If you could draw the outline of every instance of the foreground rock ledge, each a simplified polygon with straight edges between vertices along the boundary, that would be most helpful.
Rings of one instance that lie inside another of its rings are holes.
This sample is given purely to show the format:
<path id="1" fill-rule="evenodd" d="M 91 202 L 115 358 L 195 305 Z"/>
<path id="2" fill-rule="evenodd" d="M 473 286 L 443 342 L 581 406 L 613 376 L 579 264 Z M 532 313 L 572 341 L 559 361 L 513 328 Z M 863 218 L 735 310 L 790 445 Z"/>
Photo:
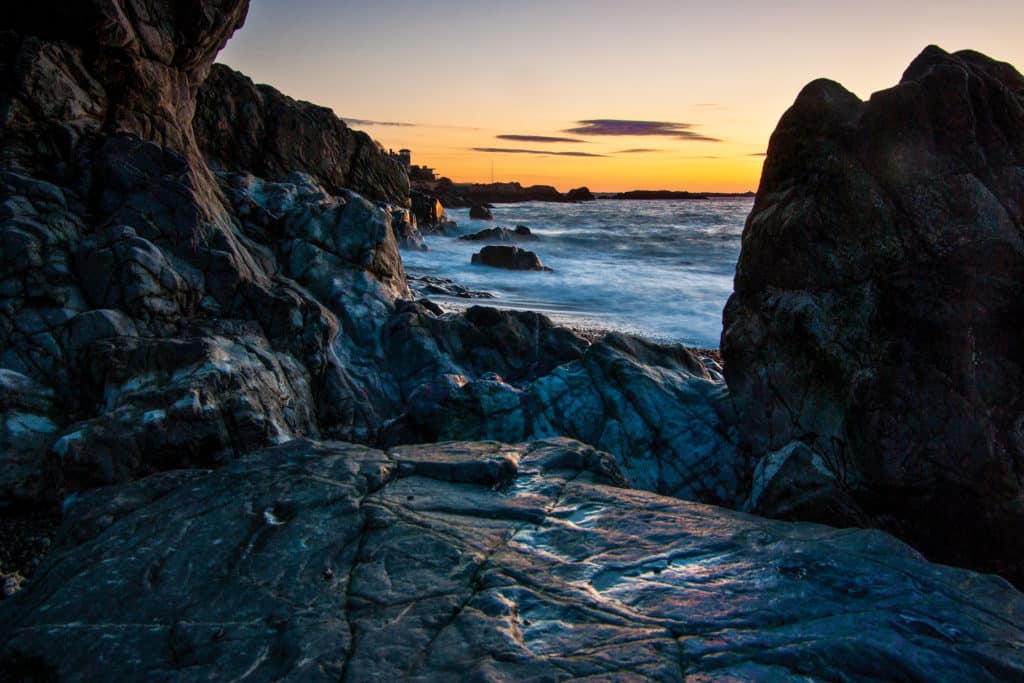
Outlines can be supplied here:
<path id="1" fill-rule="evenodd" d="M 563 439 L 511 446 L 491 442 L 399 447 L 386 453 L 355 445 L 299 441 L 259 452 L 217 471 L 177 471 L 90 494 L 70 507 L 60 541 L 26 591 L 0 608 L 0 677 L 221 679 L 440 680 L 564 680 L 584 677 L 699 681 L 726 677 L 746 680 L 833 679 L 840 670 L 849 679 L 998 681 L 1024 678 L 1024 597 L 999 578 L 928 564 L 908 547 L 880 532 L 777 522 L 627 489 L 609 455 Z"/>

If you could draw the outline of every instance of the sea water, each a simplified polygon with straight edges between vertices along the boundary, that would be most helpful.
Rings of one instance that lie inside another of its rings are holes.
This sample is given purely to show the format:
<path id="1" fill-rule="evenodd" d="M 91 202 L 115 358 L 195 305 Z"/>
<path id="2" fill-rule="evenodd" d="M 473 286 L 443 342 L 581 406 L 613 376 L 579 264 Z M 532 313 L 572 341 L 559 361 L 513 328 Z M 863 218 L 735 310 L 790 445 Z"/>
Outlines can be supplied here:
<path id="1" fill-rule="evenodd" d="M 449 278 L 461 285 L 493 294 L 495 298 L 476 301 L 430 296 L 443 305 L 483 304 L 500 308 L 540 311 L 559 322 L 593 328 L 617 330 L 698 347 L 717 348 L 721 332 L 722 310 L 730 294 L 744 222 L 752 207 L 753 198 L 719 198 L 703 200 L 603 200 L 574 204 L 536 202 L 496 205 L 493 210 L 494 220 L 470 220 L 467 209 L 448 209 L 448 216 L 458 223 L 460 235 L 491 227 L 525 225 L 540 239 L 518 245 L 535 252 L 553 272 L 511 271 L 470 264 L 471 258 L 485 243 L 440 236 L 426 236 L 430 252 L 403 252 L 405 267 L 410 274 Z"/>

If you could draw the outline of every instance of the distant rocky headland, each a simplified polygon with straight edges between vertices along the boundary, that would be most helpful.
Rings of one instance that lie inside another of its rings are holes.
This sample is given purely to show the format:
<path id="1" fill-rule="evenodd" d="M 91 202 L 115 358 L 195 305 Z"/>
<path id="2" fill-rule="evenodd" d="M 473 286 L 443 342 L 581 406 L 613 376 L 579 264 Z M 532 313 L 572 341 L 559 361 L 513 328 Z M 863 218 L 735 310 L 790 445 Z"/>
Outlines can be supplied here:
<path id="1" fill-rule="evenodd" d="M 557 202 L 571 202 L 592 201 L 601 199 L 638 200 L 695 200 L 736 197 L 754 197 L 755 193 L 694 192 L 662 190 L 637 190 L 613 193 L 594 193 L 584 186 L 562 193 L 552 186 L 543 185 L 523 186 L 517 182 L 489 183 L 456 183 L 446 179 L 430 181 L 416 181 L 412 183 L 413 189 L 434 196 L 447 208 L 460 208 L 483 204 L 514 203 L 532 201 Z"/>
<path id="2" fill-rule="evenodd" d="M 402 164 L 325 109 L 292 99 L 212 61 L 247 16 L 246 0 L 96 0 L 83 4 L 38 0 L 0 15 L 0 519 L 3 523 L 0 680 L 166 679 L 437 680 L 451 679 L 1018 680 L 1024 678 L 1024 594 L 1024 510 L 1024 78 L 1013 67 L 973 52 L 923 51 L 895 86 L 863 102 L 833 81 L 814 81 L 800 93 L 772 136 L 724 321 L 720 356 L 615 332 L 587 339 L 537 313 L 474 306 L 453 314 L 409 290 L 401 249 L 422 249 L 422 228 L 444 229 L 445 194 L 414 191 Z M 475 205 L 551 197 L 578 202 L 548 187 L 452 185 L 449 194 Z"/>
<path id="3" fill-rule="evenodd" d="M 457 183 L 443 177 L 440 181 L 414 182 L 414 189 L 427 193 L 437 198 L 446 208 L 459 208 L 485 204 L 513 203 L 532 201 L 557 202 L 589 201 L 595 198 L 586 187 L 574 189 L 566 193 L 562 193 L 552 186 L 542 185 L 523 186 L 517 182 L 473 183 Z"/>
<path id="4" fill-rule="evenodd" d="M 626 200 L 679 200 L 742 197 L 754 198 L 755 192 L 734 193 L 706 192 L 693 193 L 685 191 L 651 190 L 635 190 L 626 192 L 599 195 L 599 198 Z"/>

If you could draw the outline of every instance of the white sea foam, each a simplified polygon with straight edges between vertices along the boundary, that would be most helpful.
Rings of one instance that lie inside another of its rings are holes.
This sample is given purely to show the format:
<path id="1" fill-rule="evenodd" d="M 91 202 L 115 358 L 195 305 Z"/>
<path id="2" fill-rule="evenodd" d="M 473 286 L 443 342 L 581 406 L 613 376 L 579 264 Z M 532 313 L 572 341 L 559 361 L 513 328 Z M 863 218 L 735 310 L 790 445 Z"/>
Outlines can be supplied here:
<path id="1" fill-rule="evenodd" d="M 426 237 L 431 252 L 403 252 L 406 269 L 412 274 L 446 277 L 470 288 L 492 292 L 497 298 L 483 301 L 452 300 L 461 304 L 476 303 L 504 308 L 538 310 L 561 322 L 632 332 L 663 340 L 715 348 L 719 342 L 722 310 L 731 290 L 743 225 L 754 201 L 749 198 L 724 198 L 705 200 L 634 201 L 606 200 L 577 204 L 531 203 L 495 205 L 493 221 L 470 220 L 466 209 L 447 210 L 465 234 L 488 227 L 526 225 L 542 239 L 520 245 L 538 253 L 543 262 L 554 269 L 554 273 L 505 271 L 470 264 L 470 257 L 482 244 L 445 237 Z"/>

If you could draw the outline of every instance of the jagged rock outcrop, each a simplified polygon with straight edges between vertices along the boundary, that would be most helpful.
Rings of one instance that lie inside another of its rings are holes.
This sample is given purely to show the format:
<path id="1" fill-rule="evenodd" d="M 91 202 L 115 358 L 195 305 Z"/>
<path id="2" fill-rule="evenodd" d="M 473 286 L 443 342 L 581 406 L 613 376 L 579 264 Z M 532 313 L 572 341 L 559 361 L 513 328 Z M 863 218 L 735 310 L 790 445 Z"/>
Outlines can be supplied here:
<path id="1" fill-rule="evenodd" d="M 1024 78 L 1012 67 L 971 51 L 951 54 L 930 46 L 910 65 L 899 84 L 862 102 L 834 81 L 816 80 L 803 90 L 772 136 L 756 203 L 745 228 L 734 293 L 725 310 L 722 344 L 726 376 L 740 413 L 740 450 L 747 463 L 750 510 L 783 517 L 880 526 L 915 544 L 933 559 L 993 571 L 1024 581 L 1024 334 L 1020 322 L 1024 314 Z"/>
<path id="2" fill-rule="evenodd" d="M 838 530 L 812 525 L 776 522 L 621 488 L 623 478 L 608 455 L 565 439 L 524 445 L 458 443 L 377 451 L 347 444 L 294 442 L 243 459 L 217 471 L 188 470 L 158 475 L 117 489 L 97 491 L 71 504 L 58 543 L 26 592 L 0 605 L 0 675 L 11 680 L 177 678 L 425 681 L 446 679 L 831 680 L 838 674 L 852 680 L 1015 680 L 1024 677 L 1024 597 L 1000 579 L 926 563 L 912 549 L 877 531 Z"/>
<path id="3" fill-rule="evenodd" d="M 609 334 L 571 359 L 552 364 L 553 352 L 542 349 L 537 358 L 549 367 L 537 366 L 525 373 L 487 363 L 488 373 L 424 372 L 410 386 L 407 420 L 412 424 L 411 432 L 426 440 L 479 439 L 513 442 L 567 435 L 611 453 L 634 487 L 695 501 L 737 505 L 738 477 L 734 462 L 735 436 L 731 431 L 732 417 L 723 381 L 714 378 L 694 354 L 680 345 L 665 346 L 627 335 Z M 496 316 L 490 309 L 476 308 L 476 315 Z M 564 359 L 571 353 L 558 353 Z"/>
<path id="4" fill-rule="evenodd" d="M 0 50 L 5 102 L 3 152 L 4 165 L 41 173 L 77 172 L 69 165 L 78 147 L 96 132 L 133 134 L 191 158 L 195 150 L 191 124 L 197 89 L 206 77 L 215 56 L 245 19 L 249 0 L 213 0 L 192 3 L 173 10 L 164 2 L 148 0 L 99 0 L 71 5 L 53 0 L 42 0 L 9 8 L 0 19 Z"/>
<path id="5" fill-rule="evenodd" d="M 396 243 L 395 207 L 378 206 L 353 193 L 335 197 L 304 175 L 274 185 L 248 176 L 224 176 L 222 191 L 195 145 L 191 124 L 196 92 L 217 51 L 244 19 L 247 2 L 201 2 L 185 11 L 179 3 L 110 1 L 68 9 L 45 1 L 4 14 L 4 25 L 19 29 L 0 33 L 4 127 L 0 147 L 0 366 L 4 378 L 0 414 L 0 507 L 59 496 L 64 491 L 133 478 L 164 468 L 215 465 L 250 450 L 295 436 L 335 436 L 369 440 L 382 420 L 373 400 L 387 391 L 359 379 L 345 350 L 364 342 L 391 313 L 395 299 L 410 296 Z"/>
<path id="6" fill-rule="evenodd" d="M 340 194 L 344 187 L 371 198 L 405 205 L 410 193 L 409 178 L 399 162 L 391 158 L 365 133 L 351 129 L 329 109 L 293 99 L 266 85 L 257 85 L 244 75 L 218 63 L 214 66 L 199 92 L 194 123 L 195 133 L 200 148 L 213 168 L 234 172 L 247 172 L 269 180 L 282 181 L 292 172 L 305 172 L 333 194 Z"/>

